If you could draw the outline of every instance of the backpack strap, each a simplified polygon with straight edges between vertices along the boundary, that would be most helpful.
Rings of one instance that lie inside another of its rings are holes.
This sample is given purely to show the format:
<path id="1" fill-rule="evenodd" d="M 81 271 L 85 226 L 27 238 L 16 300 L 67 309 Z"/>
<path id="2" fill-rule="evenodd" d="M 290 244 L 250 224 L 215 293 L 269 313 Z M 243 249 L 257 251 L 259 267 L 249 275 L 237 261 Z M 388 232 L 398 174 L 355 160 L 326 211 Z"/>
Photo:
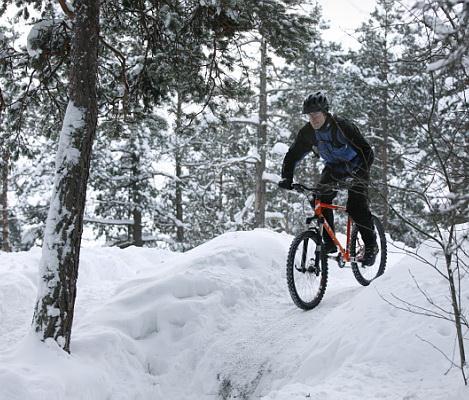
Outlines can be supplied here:
<path id="1" fill-rule="evenodd" d="M 334 115 L 330 114 L 330 118 L 332 123 L 332 127 L 331 132 L 333 146 L 337 148 L 342 147 L 346 144 L 342 142 L 338 139 L 338 135 L 337 131 L 341 129 L 342 135 L 345 139 L 347 137 L 346 136 L 341 128 L 337 119 L 337 115 Z"/>

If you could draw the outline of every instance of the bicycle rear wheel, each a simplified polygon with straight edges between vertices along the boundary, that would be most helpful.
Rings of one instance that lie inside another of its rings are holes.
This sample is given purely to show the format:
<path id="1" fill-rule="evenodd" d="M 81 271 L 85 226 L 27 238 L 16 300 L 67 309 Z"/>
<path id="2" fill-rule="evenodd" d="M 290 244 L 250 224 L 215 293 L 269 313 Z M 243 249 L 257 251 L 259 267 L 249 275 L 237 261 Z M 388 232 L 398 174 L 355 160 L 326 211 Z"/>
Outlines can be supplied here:
<path id="1" fill-rule="evenodd" d="M 368 286 L 372 281 L 383 274 L 385 270 L 387 259 L 387 244 L 384 229 L 379 219 L 373 215 L 373 220 L 375 232 L 379 249 L 374 265 L 370 266 L 363 266 L 363 264 L 359 262 L 352 262 L 352 270 L 357 281 L 364 286 Z M 351 242 L 350 253 L 351 257 L 358 257 L 363 256 L 365 249 L 364 243 L 356 225 L 354 224 L 351 235 Z"/>
<path id="2" fill-rule="evenodd" d="M 287 282 L 290 294 L 293 301 L 299 308 L 306 310 L 311 310 L 319 304 L 324 295 L 326 289 L 328 273 L 327 262 L 327 255 L 321 253 L 318 247 L 321 242 L 319 234 L 314 231 L 305 231 L 294 238 L 289 250 L 287 261 L 287 268 L 286 272 Z"/>

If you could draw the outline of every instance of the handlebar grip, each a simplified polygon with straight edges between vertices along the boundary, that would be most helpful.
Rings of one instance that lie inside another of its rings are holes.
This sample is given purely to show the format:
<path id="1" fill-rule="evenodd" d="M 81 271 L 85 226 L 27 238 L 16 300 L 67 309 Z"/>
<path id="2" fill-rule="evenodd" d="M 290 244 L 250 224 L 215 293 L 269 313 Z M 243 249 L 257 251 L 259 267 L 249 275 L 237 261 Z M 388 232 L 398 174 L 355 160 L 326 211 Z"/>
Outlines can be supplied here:
<path id="1" fill-rule="evenodd" d="M 310 192 L 316 195 L 319 193 L 319 189 L 315 187 L 311 188 L 299 183 L 293 183 L 292 186 L 292 190 L 294 190 L 300 193 Z"/>
<path id="2" fill-rule="evenodd" d="M 305 188 L 302 184 L 294 183 L 292 184 L 292 188 L 295 192 L 296 191 L 300 193 L 304 193 L 305 192 Z"/>

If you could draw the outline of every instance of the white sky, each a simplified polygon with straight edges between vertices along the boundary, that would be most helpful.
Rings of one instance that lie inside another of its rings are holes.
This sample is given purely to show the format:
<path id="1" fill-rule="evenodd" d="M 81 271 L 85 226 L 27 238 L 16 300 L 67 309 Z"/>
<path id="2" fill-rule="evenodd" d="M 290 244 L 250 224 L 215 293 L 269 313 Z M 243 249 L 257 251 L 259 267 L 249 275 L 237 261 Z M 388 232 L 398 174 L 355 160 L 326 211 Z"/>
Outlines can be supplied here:
<path id="1" fill-rule="evenodd" d="M 323 37 L 327 40 L 332 40 L 341 43 L 344 48 L 357 48 L 359 44 L 352 36 L 356 36 L 353 31 L 360 26 L 361 23 L 367 20 L 369 15 L 374 9 L 376 4 L 376 0 L 316 0 L 323 7 L 323 18 L 327 21 L 330 26 L 329 30 L 323 32 Z"/>

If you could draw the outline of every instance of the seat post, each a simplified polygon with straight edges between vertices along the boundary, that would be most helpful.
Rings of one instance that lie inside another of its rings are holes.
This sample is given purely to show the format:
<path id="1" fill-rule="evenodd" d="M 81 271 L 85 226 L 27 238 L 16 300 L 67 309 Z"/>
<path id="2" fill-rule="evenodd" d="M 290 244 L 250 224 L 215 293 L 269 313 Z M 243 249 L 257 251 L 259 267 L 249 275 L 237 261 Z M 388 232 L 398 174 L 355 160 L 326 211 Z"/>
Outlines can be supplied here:
<path id="1" fill-rule="evenodd" d="M 322 210 L 321 201 L 316 198 L 318 197 L 314 196 L 314 211 L 316 216 L 318 217 L 322 217 Z"/>
<path id="2" fill-rule="evenodd" d="M 351 235 L 352 222 L 352 218 L 348 214 L 347 225 L 346 244 L 346 249 L 347 253 L 348 253 L 350 249 Z"/>

